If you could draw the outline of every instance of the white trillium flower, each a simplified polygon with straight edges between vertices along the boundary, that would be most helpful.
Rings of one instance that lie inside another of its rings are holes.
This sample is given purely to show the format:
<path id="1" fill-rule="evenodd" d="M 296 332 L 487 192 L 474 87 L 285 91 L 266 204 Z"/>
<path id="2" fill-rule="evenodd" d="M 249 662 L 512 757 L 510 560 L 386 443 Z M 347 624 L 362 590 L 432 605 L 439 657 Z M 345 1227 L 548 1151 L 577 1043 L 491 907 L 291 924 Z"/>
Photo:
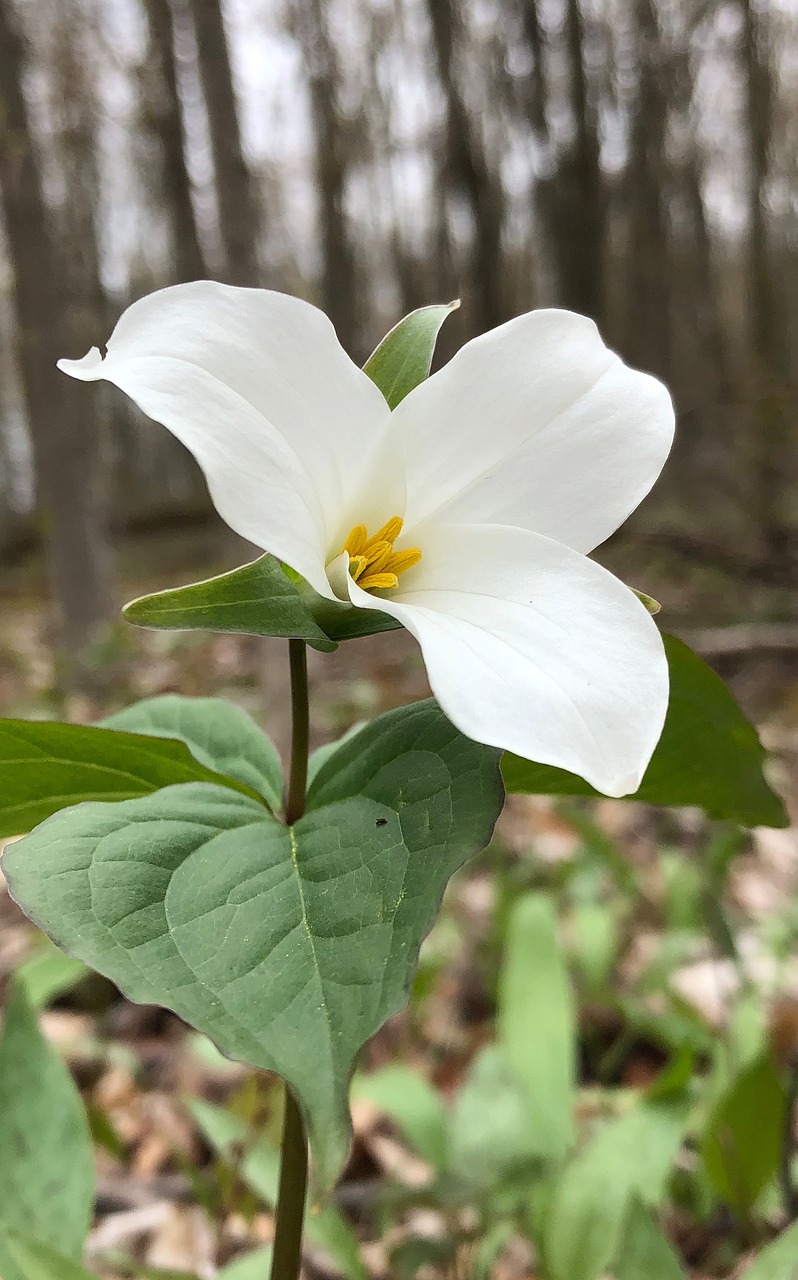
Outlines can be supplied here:
<path id="1" fill-rule="evenodd" d="M 619 796 L 636 791 L 662 730 L 668 699 L 667 663 L 657 627 L 634 593 L 587 555 L 617 529 L 650 490 L 669 452 L 675 420 L 668 392 L 655 378 L 630 369 L 604 345 L 592 321 L 564 310 L 533 310 L 468 343 L 439 371 L 416 388 L 391 412 L 380 390 L 345 354 L 327 317 L 309 303 L 275 292 L 198 282 L 160 290 L 134 303 L 120 318 L 103 357 L 95 347 L 82 360 L 58 362 L 60 369 L 81 380 L 110 380 L 183 442 L 203 468 L 216 509 L 232 529 L 297 571 L 322 596 L 387 613 L 413 634 L 421 647 L 432 691 L 454 725 L 474 740 L 577 773 L 605 794 Z"/>

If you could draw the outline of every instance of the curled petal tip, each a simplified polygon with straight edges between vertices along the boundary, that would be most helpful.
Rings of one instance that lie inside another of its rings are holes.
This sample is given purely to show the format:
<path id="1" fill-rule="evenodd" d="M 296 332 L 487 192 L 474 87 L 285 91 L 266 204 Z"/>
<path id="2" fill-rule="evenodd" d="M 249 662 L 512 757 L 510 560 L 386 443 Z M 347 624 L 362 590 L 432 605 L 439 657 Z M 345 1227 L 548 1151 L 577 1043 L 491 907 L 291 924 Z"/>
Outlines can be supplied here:
<path id="1" fill-rule="evenodd" d="M 103 357 L 98 347 L 92 347 L 84 357 L 78 360 L 60 359 L 57 363 L 58 369 L 71 376 L 81 380 L 88 381 L 96 380 L 102 376 L 101 371 L 103 363 Z"/>

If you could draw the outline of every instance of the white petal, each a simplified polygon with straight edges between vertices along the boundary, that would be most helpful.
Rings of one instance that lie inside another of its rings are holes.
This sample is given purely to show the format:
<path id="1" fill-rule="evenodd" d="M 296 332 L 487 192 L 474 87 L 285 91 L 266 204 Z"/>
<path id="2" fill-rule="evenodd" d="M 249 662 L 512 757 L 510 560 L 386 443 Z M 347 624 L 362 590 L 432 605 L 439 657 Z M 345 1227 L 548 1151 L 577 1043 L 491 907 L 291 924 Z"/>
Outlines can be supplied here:
<path id="1" fill-rule="evenodd" d="M 82 361 L 60 361 L 59 368 L 83 380 L 107 379 L 122 389 L 151 417 L 168 427 L 192 452 L 205 473 L 214 503 L 224 520 L 241 535 L 288 563 L 327 596 L 330 592 L 323 564 L 360 516 L 361 492 L 374 489 L 373 474 L 380 473 L 389 492 L 380 494 L 379 506 L 403 510 L 404 491 L 401 467 L 380 467 L 379 454 L 387 446 L 390 415 L 382 394 L 344 352 L 326 315 L 304 301 L 266 290 L 236 288 L 209 282 L 195 282 L 158 291 L 134 303 L 120 318 L 102 361 L 95 347 Z"/>
<path id="2" fill-rule="evenodd" d="M 609 796 L 636 791 L 662 730 L 668 699 L 668 675 L 664 649 L 655 624 L 634 593 L 599 565 L 567 547 L 527 531 L 497 526 L 440 526 L 418 531 L 424 559 L 400 579 L 400 589 L 378 601 L 352 584 L 350 595 L 361 607 L 379 607 L 402 623 L 419 641 L 433 692 L 451 721 L 467 736 L 535 761 L 569 769 Z"/>
<path id="3" fill-rule="evenodd" d="M 405 450 L 408 492 L 407 522 L 498 523 L 534 530 L 586 553 L 602 543 L 638 505 L 658 477 L 672 443 L 674 416 L 668 390 L 654 378 L 630 369 L 605 347 L 592 320 L 567 311 L 540 310 L 521 316 L 467 344 L 438 372 L 408 395 L 394 412 L 394 425 Z"/>

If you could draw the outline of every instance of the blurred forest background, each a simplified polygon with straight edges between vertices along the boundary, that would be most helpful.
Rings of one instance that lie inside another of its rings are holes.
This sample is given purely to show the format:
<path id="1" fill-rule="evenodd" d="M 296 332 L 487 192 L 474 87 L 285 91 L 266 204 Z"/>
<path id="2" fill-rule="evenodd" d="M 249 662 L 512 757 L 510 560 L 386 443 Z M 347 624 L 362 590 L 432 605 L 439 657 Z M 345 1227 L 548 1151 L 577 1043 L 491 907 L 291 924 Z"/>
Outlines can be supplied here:
<path id="1" fill-rule="evenodd" d="M 559 304 L 591 315 L 624 358 L 668 381 L 678 407 L 678 443 L 655 492 L 598 557 L 663 604 L 661 619 L 727 676 L 774 757 L 768 767 L 795 820 L 798 792 L 798 0 L 0 0 L 0 708 L 4 715 L 95 720 L 140 696 L 221 693 L 251 712 L 285 750 L 288 728 L 285 643 L 243 636 L 150 632 L 115 623 L 124 599 L 238 565 L 256 554 L 221 526 L 192 457 L 110 387 L 82 385 L 56 372 L 55 361 L 104 343 L 124 306 L 153 288 L 202 276 L 300 293 L 325 308 L 352 356 L 361 362 L 402 314 L 425 303 L 463 299 L 441 334 L 441 361 L 469 337 L 533 306 Z M 354 1153 L 332 1205 L 308 1219 L 307 1280 L 598 1280 L 627 1237 L 650 1241 L 652 1264 L 641 1269 L 633 1249 L 615 1261 L 615 1280 L 796 1280 L 798 1226 L 765 1249 L 798 1215 L 798 829 L 745 831 L 682 809 L 513 795 L 489 850 L 455 877 L 424 949 L 410 1004 L 369 1043 L 354 1084 Z M 13 906 L 0 875 L 0 994 L 22 985 L 81 1092 L 92 1131 L 57 1149 L 29 1149 L 31 1196 L 14 1202 L 14 1159 L 0 1158 L 0 1224 L 26 1230 L 34 1198 L 55 1246 L 63 1246 L 62 1202 L 80 1159 L 97 1165 L 96 1214 L 84 1257 L 102 1280 L 263 1280 L 272 1230 L 281 1093 L 275 1080 L 222 1059 L 210 1043 L 163 1010 L 128 1004 L 112 985 L 57 951 Z M 423 663 L 408 634 L 393 631 L 311 659 L 316 742 L 427 692 Z M 501 1054 L 526 1063 L 540 1112 L 566 1134 L 567 1153 L 543 1165 Z M 23 1131 L 42 1123 L 35 1081 L 4 1096 Z"/>
<path id="2" fill-rule="evenodd" d="M 630 562 L 683 581 L 701 568 L 721 575 L 726 615 L 699 621 L 741 620 L 753 612 L 781 624 L 792 620 L 782 593 L 798 570 L 798 172 L 798 8 L 785 0 L 216 0 L 0 0 L 0 585 L 39 582 L 44 562 L 65 645 L 75 651 L 117 614 L 120 569 L 114 552 L 132 535 L 206 528 L 205 555 L 239 563 L 244 549 L 223 543 L 195 463 L 167 433 L 140 419 L 120 397 L 73 383 L 55 371 L 55 360 L 103 341 L 123 307 L 153 287 L 204 276 L 301 293 L 331 314 L 343 345 L 361 361 L 400 315 L 424 303 L 463 298 L 442 339 L 443 357 L 467 338 L 533 306 L 558 304 L 589 314 L 627 360 L 664 378 L 673 390 L 681 421 L 677 446 L 662 482 L 624 536 L 637 549 Z"/>

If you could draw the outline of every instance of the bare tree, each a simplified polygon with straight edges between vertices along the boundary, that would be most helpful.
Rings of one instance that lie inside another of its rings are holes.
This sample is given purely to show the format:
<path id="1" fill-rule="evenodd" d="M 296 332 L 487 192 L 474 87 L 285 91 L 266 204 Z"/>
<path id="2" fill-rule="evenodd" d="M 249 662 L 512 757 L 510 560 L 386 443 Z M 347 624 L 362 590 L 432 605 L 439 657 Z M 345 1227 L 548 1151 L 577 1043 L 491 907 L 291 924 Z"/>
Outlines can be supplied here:
<path id="1" fill-rule="evenodd" d="M 82 387 L 56 371 L 57 358 L 74 350 L 68 320 L 69 284 L 60 251 L 54 242 L 53 222 L 45 203 L 38 155 L 22 87 L 24 68 L 23 47 L 10 0 L 0 1 L 0 196 L 14 276 L 18 358 L 33 445 L 41 522 L 45 538 L 50 585 L 60 612 L 62 638 L 67 652 L 76 659 L 109 619 L 111 604 L 109 547 L 99 490 L 97 424 Z"/>
<path id="2" fill-rule="evenodd" d="M 439 76 L 445 97 L 447 110 L 446 127 L 445 175 L 451 188 L 467 200 L 474 227 L 472 267 L 479 328 L 492 328 L 505 318 L 502 285 L 503 196 L 499 178 L 489 164 L 482 141 L 470 118 L 458 77 L 456 53 L 456 41 L 460 25 L 460 10 L 453 0 L 427 0 Z"/>
<path id="3" fill-rule="evenodd" d="M 349 133 L 339 107 L 340 68 L 323 0 L 301 0 L 292 16 L 292 25 L 301 48 L 308 82 L 314 138 L 314 167 L 323 255 L 321 305 L 333 322 L 341 342 L 350 352 L 356 348 L 358 311 L 355 256 L 346 214 L 345 203 L 349 158 Z"/>
<path id="4" fill-rule="evenodd" d="M 141 86 L 144 125 L 156 141 L 159 153 L 158 186 L 163 195 L 172 235 L 172 254 L 175 281 L 188 281 L 206 277 L 208 273 L 193 207 L 190 178 L 186 158 L 182 113 L 178 85 L 172 0 L 143 0 L 149 29 L 149 46 L 147 63 L 143 70 Z"/>
<path id="5" fill-rule="evenodd" d="M 625 353 L 633 362 L 667 379 L 671 373 L 671 293 L 672 263 L 670 257 L 666 195 L 666 138 L 668 122 L 668 87 L 671 71 L 661 36 L 654 0 L 633 0 L 633 14 L 638 80 L 636 101 L 633 106 L 627 171 L 625 176 L 629 221 Z"/>
<path id="6" fill-rule="evenodd" d="M 260 227 L 258 200 L 254 180 L 245 160 L 228 42 L 220 0 L 189 0 L 195 28 L 199 69 L 208 116 L 221 235 L 226 262 L 225 274 L 229 283 L 252 286 L 258 283 L 260 273 L 258 254 Z"/>
<path id="7" fill-rule="evenodd" d="M 600 143 L 597 106 L 591 96 L 586 63 L 586 35 L 580 0 L 567 0 L 565 14 L 565 35 L 568 71 L 568 98 L 574 138 L 561 155 L 554 183 L 553 204 L 550 215 L 555 224 L 552 240 L 560 284 L 560 301 L 568 307 L 601 320 L 603 315 L 603 264 L 607 199 L 600 162 Z"/>
<path id="8" fill-rule="evenodd" d="M 777 560 L 783 555 L 785 538 L 782 509 L 784 465 L 791 444 L 787 410 L 788 353 L 783 294 L 774 277 L 768 207 L 771 151 L 773 139 L 775 88 L 764 16 L 752 0 L 740 0 L 742 27 L 740 52 L 746 95 L 746 121 L 748 153 L 748 247 L 746 267 L 754 382 L 760 405 L 754 432 L 754 504 L 768 555 Z"/>

